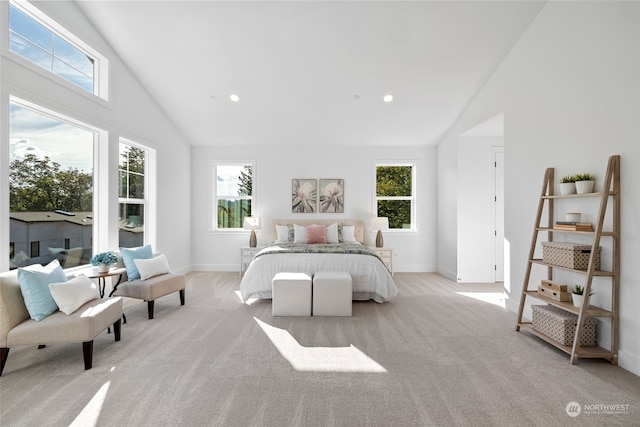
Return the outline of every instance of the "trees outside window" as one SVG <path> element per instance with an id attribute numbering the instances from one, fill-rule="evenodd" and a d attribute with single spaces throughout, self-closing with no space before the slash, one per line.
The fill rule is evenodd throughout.
<path id="1" fill-rule="evenodd" d="M 144 229 L 145 231 L 146 180 L 147 150 L 127 142 L 120 142 L 119 151 L 119 247 L 133 247 L 142 246 L 145 242 Z"/>
<path id="2" fill-rule="evenodd" d="M 376 186 L 375 190 L 376 210 L 378 217 L 387 217 L 389 221 L 389 229 L 404 229 L 415 230 L 415 165 L 411 164 L 378 164 L 376 167 Z"/>
<path id="3" fill-rule="evenodd" d="M 215 196 L 215 217 L 213 222 L 217 230 L 242 229 L 244 218 L 252 215 L 253 210 L 255 206 L 253 202 L 254 198 L 254 164 L 249 162 L 241 163 L 223 163 L 214 165 L 216 175 Z"/>

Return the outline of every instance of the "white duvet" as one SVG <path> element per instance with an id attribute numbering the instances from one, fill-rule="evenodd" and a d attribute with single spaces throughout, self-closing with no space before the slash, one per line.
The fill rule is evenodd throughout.
<path id="1" fill-rule="evenodd" d="M 398 291 L 391 275 L 379 258 L 370 255 L 356 254 L 312 253 L 280 253 L 260 256 L 254 259 L 246 270 L 240 285 L 241 294 L 244 301 L 250 298 L 271 299 L 272 279 L 277 272 L 305 272 L 313 274 L 318 271 L 346 271 L 351 274 L 353 287 L 353 300 L 367 300 L 372 299 L 379 303 L 387 302 L 391 298 L 397 295 Z"/>

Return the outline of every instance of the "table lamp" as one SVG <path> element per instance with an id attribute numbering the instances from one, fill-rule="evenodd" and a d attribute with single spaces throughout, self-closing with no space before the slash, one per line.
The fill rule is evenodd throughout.
<path id="1" fill-rule="evenodd" d="M 260 217 L 245 217 L 243 223 L 243 229 L 251 230 L 251 233 L 249 242 L 249 246 L 253 248 L 257 246 L 257 239 L 256 235 L 255 230 L 261 230 L 261 221 Z"/>
<path id="2" fill-rule="evenodd" d="M 371 220 L 371 230 L 377 230 L 376 243 L 376 247 L 380 248 L 383 247 L 384 241 L 383 243 L 383 238 L 381 230 L 385 230 L 389 229 L 388 217 L 373 217 Z"/>

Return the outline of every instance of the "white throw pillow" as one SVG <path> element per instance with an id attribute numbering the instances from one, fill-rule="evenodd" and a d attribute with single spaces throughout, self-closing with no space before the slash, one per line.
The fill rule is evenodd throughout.
<path id="1" fill-rule="evenodd" d="M 276 225 L 276 242 L 281 243 L 287 243 L 288 241 L 288 226 L 284 225 Z"/>
<path id="2" fill-rule="evenodd" d="M 343 242 L 356 242 L 355 235 L 355 226 L 348 226 L 344 225 L 343 228 Z"/>
<path id="3" fill-rule="evenodd" d="M 163 274 L 170 273 L 170 269 L 166 258 L 164 254 L 162 254 L 150 259 L 135 259 L 134 261 L 137 268 L 140 274 L 142 280 L 146 280 L 155 276 Z"/>
<path id="4" fill-rule="evenodd" d="M 73 313 L 84 304 L 95 299 L 99 298 L 99 293 L 97 285 L 90 279 L 86 276 L 81 274 L 65 282 L 53 283 L 49 284 L 49 289 L 54 300 L 62 312 L 68 315 Z"/>
<path id="5" fill-rule="evenodd" d="M 306 227 L 295 224 L 294 225 L 294 243 L 306 243 L 307 237 Z"/>
<path id="6" fill-rule="evenodd" d="M 327 227 L 327 236 L 326 234 L 327 243 L 339 243 L 338 226 L 337 222 L 328 226 Z"/>

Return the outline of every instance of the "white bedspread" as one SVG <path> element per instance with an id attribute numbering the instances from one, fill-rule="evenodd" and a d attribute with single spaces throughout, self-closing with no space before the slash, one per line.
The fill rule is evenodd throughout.
<path id="1" fill-rule="evenodd" d="M 254 259 L 245 272 L 240 285 L 241 294 L 244 301 L 252 297 L 256 298 L 267 299 L 271 298 L 272 278 L 279 272 L 301 272 L 314 273 L 318 271 L 348 271 L 352 277 L 354 300 L 367 300 L 372 299 L 377 302 L 382 303 L 397 295 L 398 291 L 391 275 L 379 258 L 370 255 L 354 254 L 312 253 L 280 253 L 260 256 Z"/>

